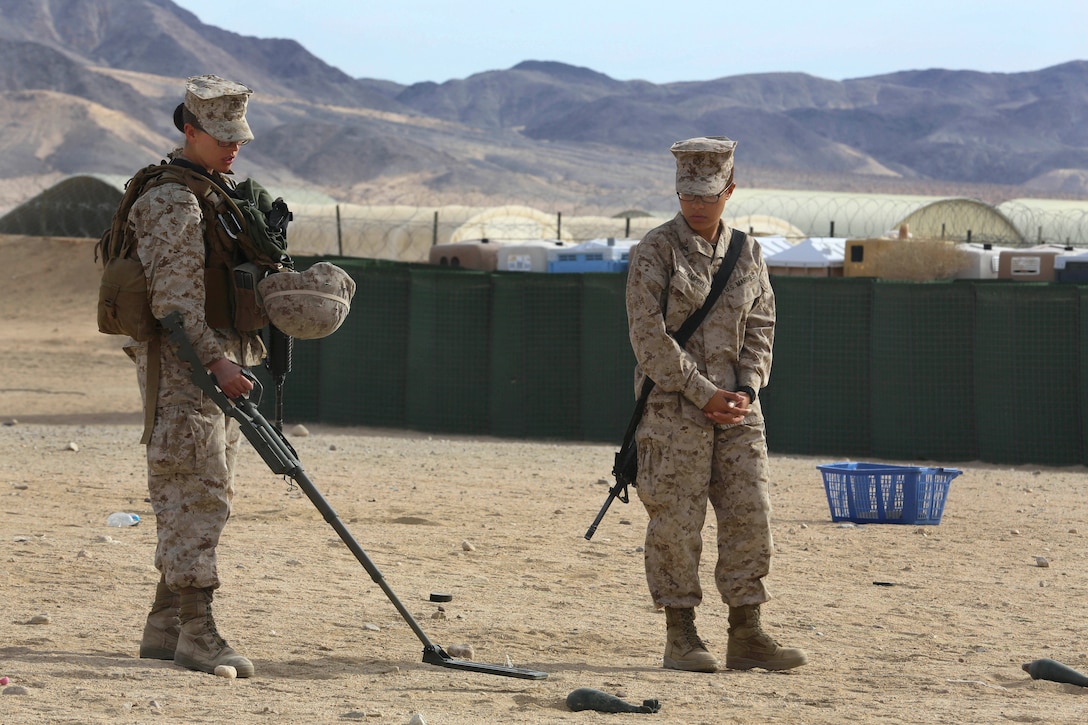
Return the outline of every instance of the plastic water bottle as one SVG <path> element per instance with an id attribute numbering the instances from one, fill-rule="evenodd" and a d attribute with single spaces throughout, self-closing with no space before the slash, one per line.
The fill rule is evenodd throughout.
<path id="1" fill-rule="evenodd" d="M 107 519 L 107 526 L 112 527 L 128 527 L 137 525 L 140 521 L 140 517 L 136 514 L 123 512 L 114 512 Z"/>

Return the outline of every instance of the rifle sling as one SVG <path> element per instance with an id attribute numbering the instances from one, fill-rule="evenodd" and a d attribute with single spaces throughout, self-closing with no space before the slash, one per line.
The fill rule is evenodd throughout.
<path id="1" fill-rule="evenodd" d="M 735 267 L 740 255 L 746 234 L 737 229 L 733 229 L 727 253 L 715 277 L 710 291 L 702 307 L 688 318 L 673 336 L 682 349 L 718 299 Z M 630 445 L 634 438 L 635 432 L 643 414 L 649 395 L 655 384 L 653 380 L 647 375 L 630 421 L 624 436 L 621 448 L 625 448 Z"/>

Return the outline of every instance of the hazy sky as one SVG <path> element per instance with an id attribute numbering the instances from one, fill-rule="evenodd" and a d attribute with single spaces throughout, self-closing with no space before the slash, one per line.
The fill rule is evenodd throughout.
<path id="1" fill-rule="evenodd" d="M 796 71 L 834 80 L 927 68 L 997 72 L 1030 71 L 1073 60 L 1088 60 L 1088 0 L 796 0 L 737 2 L 614 0 L 491 1 L 487 0 L 301 0 L 173 0 L 206 23 L 247 36 L 293 38 L 319 58 L 353 76 L 410 83 L 464 78 L 478 72 L 509 68 L 524 60 L 551 60 L 590 68 L 620 80 L 643 79 L 656 83 L 709 79 L 748 73 Z"/>

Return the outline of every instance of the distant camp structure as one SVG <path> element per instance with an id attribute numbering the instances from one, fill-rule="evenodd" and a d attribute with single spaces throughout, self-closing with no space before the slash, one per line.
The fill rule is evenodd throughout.
<path id="1" fill-rule="evenodd" d="M 726 209 L 726 223 L 760 237 L 774 237 L 793 245 L 806 240 L 884 238 L 906 225 L 913 239 L 1018 248 L 1047 245 L 1088 249 L 1088 202 L 1020 198 L 994 206 L 973 199 L 738 188 Z M 613 216 L 579 216 L 515 205 L 497 207 L 365 205 L 341 203 L 323 193 L 307 189 L 270 189 L 274 195 L 285 197 L 295 216 L 288 233 L 292 254 L 350 256 L 413 262 L 428 262 L 433 246 L 486 240 L 496 246 L 552 239 L 570 245 L 597 239 L 637 239 L 675 214 L 676 210 L 652 211 L 628 209 Z M 86 174 L 65 178 L 0 217 L 0 233 L 40 236 L 97 238 L 107 226 L 124 189 L 125 176 Z M 800 253 L 789 268 L 819 274 L 820 258 L 836 251 L 814 243 L 807 248 L 808 261 L 801 265 Z"/>

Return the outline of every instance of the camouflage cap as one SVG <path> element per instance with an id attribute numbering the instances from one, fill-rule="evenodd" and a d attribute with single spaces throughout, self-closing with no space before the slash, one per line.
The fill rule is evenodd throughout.
<path id="1" fill-rule="evenodd" d="M 253 91 L 242 84 L 211 75 L 191 76 L 187 81 L 184 102 L 175 109 L 174 125 L 183 131 L 182 110 L 187 108 L 193 115 L 202 129 L 218 141 L 227 142 L 246 142 L 254 138 L 245 116 L 249 97 Z"/>
<path id="2" fill-rule="evenodd" d="M 711 195 L 721 193 L 733 179 L 733 154 L 737 142 L 723 136 L 694 138 L 674 143 L 670 150 L 676 158 L 676 192 L 700 195 Z"/>

